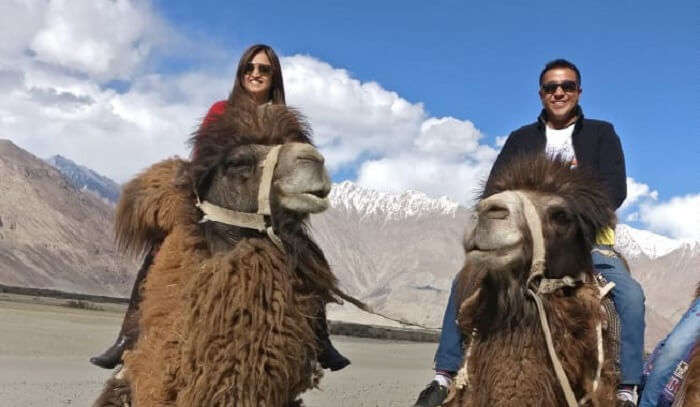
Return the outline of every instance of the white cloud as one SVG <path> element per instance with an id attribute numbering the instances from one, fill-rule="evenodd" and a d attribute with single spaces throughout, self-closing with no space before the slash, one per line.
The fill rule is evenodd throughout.
<path id="1" fill-rule="evenodd" d="M 640 204 L 639 218 L 650 230 L 676 238 L 683 238 L 700 240 L 700 194 L 690 194 L 684 196 L 674 197 L 667 201 L 656 204 L 654 203 Z"/>
<path id="2" fill-rule="evenodd" d="M 428 154 L 432 154 L 444 156 L 460 156 L 466 154 L 473 153 L 479 148 L 479 141 L 482 137 L 481 132 L 469 121 L 462 121 L 451 117 L 439 118 L 431 118 L 426 120 L 421 124 L 419 136 L 414 140 L 414 145 L 417 150 Z"/>
<path id="3" fill-rule="evenodd" d="M 10 62 L 15 62 L 23 53 L 26 50 L 27 46 L 43 23 L 44 17 L 46 13 L 47 1 L 4 0 L 0 4 L 0 39 L 0 49 L 1 65 Z"/>
<path id="4" fill-rule="evenodd" d="M 497 147 L 502 147 L 504 146 L 506 141 L 507 141 L 508 136 L 499 136 L 497 137 L 495 142 Z"/>
<path id="5" fill-rule="evenodd" d="M 167 31 L 165 27 L 149 8 L 147 2 L 133 2 L 129 0 L 100 1 L 84 0 L 54 0 L 47 3 L 42 27 L 35 33 L 27 48 L 34 53 L 35 60 L 99 78 L 108 79 L 118 78 L 123 79 L 129 78 L 135 69 L 145 61 L 154 46 L 162 42 Z"/>
<path id="6" fill-rule="evenodd" d="M 379 84 L 372 82 L 363 83 L 351 77 L 347 71 L 334 68 L 328 64 L 308 56 L 296 55 L 282 59 L 283 70 L 288 104 L 299 107 L 310 120 L 313 126 L 316 142 L 327 156 L 327 161 L 333 170 L 351 163 L 363 156 L 374 156 L 401 151 L 407 146 L 412 144 L 425 117 L 425 113 L 421 104 L 411 104 L 394 92 L 383 89 Z"/>
<path id="7" fill-rule="evenodd" d="M 640 202 L 652 200 L 655 201 L 658 199 L 658 191 L 652 189 L 646 184 L 637 182 L 632 177 L 627 177 L 627 196 L 618 211 L 623 211 Z"/>
<path id="8" fill-rule="evenodd" d="M 399 192 L 409 189 L 418 190 L 434 196 L 440 196 L 445 195 L 466 205 L 471 205 L 478 194 L 482 182 L 488 174 L 492 161 L 497 153 L 493 150 L 486 155 L 491 160 L 471 161 L 446 160 L 438 156 L 427 156 L 412 152 L 408 152 L 399 156 L 367 161 L 363 163 L 359 171 L 357 183 L 373 189 L 388 191 Z"/>
<path id="9" fill-rule="evenodd" d="M 440 118 L 428 117 L 421 103 L 411 103 L 373 82 L 364 83 L 351 77 L 348 72 L 308 56 L 293 56 L 282 59 L 288 103 L 300 107 L 312 122 L 316 142 L 326 157 L 332 171 L 348 165 L 359 166 L 357 183 L 374 189 L 396 191 L 415 189 L 434 195 L 445 195 L 466 204 L 471 203 L 474 192 L 486 176 L 497 153 L 495 149 L 479 142 L 484 137 L 471 121 L 447 117 Z"/>
<path id="10" fill-rule="evenodd" d="M 0 4 L 0 31 L 5 39 L 0 46 L 0 138 L 9 138 L 40 157 L 61 154 L 121 182 L 152 163 L 176 154 L 186 155 L 188 151 L 185 142 L 212 102 L 226 97 L 232 84 L 233 60 L 222 66 L 219 51 L 201 47 L 195 53 L 191 43 L 184 41 L 151 10 L 148 2 L 114 1 L 12 1 Z M 149 59 L 176 51 L 195 59 L 198 51 L 210 58 L 213 72 L 197 71 L 166 75 L 149 72 Z M 121 94 L 104 86 L 106 81 L 128 78 L 128 90 Z"/>

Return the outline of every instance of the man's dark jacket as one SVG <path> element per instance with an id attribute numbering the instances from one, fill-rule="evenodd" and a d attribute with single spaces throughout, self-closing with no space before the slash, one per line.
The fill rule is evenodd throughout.
<path id="1" fill-rule="evenodd" d="M 611 202 L 615 208 L 619 208 L 626 197 L 626 175 L 624 157 L 619 139 L 611 123 L 599 120 L 585 119 L 581 110 L 578 106 L 578 116 L 572 136 L 572 142 L 578 166 L 591 168 L 600 178 L 607 190 Z M 493 166 L 487 182 L 487 187 L 503 166 L 513 158 L 522 154 L 543 153 L 546 145 L 546 113 L 544 109 L 536 122 L 522 127 L 510 134 L 496 160 Z"/>

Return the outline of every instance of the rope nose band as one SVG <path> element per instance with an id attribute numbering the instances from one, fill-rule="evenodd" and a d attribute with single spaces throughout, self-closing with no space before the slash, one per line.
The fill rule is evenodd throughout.
<path id="1" fill-rule="evenodd" d="M 262 170 L 258 194 L 258 209 L 256 213 L 252 213 L 236 211 L 218 206 L 206 201 L 200 201 L 199 196 L 196 194 L 197 200 L 195 206 L 201 210 L 204 215 L 200 221 L 202 223 L 212 221 L 250 229 L 254 229 L 260 232 L 264 231 L 276 246 L 283 252 L 285 252 L 284 246 L 281 240 L 275 233 L 272 226 L 270 199 L 274 171 L 278 162 L 281 145 L 277 145 L 272 147 L 261 164 Z M 265 217 L 269 217 L 270 220 L 269 225 Z"/>
<path id="2" fill-rule="evenodd" d="M 525 220 L 532 237 L 533 248 L 532 259 L 530 274 L 527 281 L 527 287 L 531 284 L 535 278 L 544 277 L 545 265 L 545 248 L 542 230 L 542 223 L 534 205 L 527 195 L 522 192 L 523 191 L 512 191 L 519 199 L 522 204 Z"/>

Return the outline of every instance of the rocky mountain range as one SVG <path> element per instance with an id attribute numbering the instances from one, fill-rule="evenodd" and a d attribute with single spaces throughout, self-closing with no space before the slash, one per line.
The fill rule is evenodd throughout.
<path id="1" fill-rule="evenodd" d="M 7 140 L 0 140 L 0 283 L 8 285 L 53 289 L 99 295 L 123 296 L 127 292 L 137 265 L 131 260 L 120 257 L 115 251 L 112 228 L 114 209 L 100 198 L 79 188 L 75 184 L 50 165 Z"/>
<path id="2" fill-rule="evenodd" d="M 462 244 L 463 235 L 474 223 L 473 211 L 444 197 L 435 199 L 420 192 L 387 193 L 370 190 L 346 181 L 335 185 L 330 195 L 331 209 L 311 218 L 310 227 L 313 235 L 325 252 L 344 289 L 387 315 L 430 327 L 439 327 L 452 280 L 461 267 L 464 259 Z M 57 289 L 103 295 L 128 295 L 136 266 L 133 260 L 121 258 L 114 250 L 111 228 L 113 208 L 109 203 L 111 195 L 104 195 L 86 180 L 97 180 L 99 185 L 112 185 L 109 180 L 84 167 L 53 157 L 50 162 L 61 168 L 61 172 L 9 142 L 0 140 L 0 283 L 5 284 Z M 620 224 L 617 229 L 617 249 L 626 256 L 634 276 L 644 287 L 647 299 L 647 343 L 650 347 L 667 332 L 687 307 L 696 283 L 700 278 L 700 242 L 675 240 Z M 346 307 L 334 309 L 329 315 L 354 315 Z"/>

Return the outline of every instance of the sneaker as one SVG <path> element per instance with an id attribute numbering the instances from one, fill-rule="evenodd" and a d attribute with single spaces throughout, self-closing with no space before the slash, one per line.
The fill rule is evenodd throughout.
<path id="1" fill-rule="evenodd" d="M 636 396 L 636 392 L 632 389 L 618 389 L 616 393 L 616 407 L 637 407 Z"/>
<path id="2" fill-rule="evenodd" d="M 448 388 L 439 384 L 435 379 L 419 394 L 419 397 L 413 407 L 435 407 L 440 406 L 447 396 L 448 394 Z"/>

